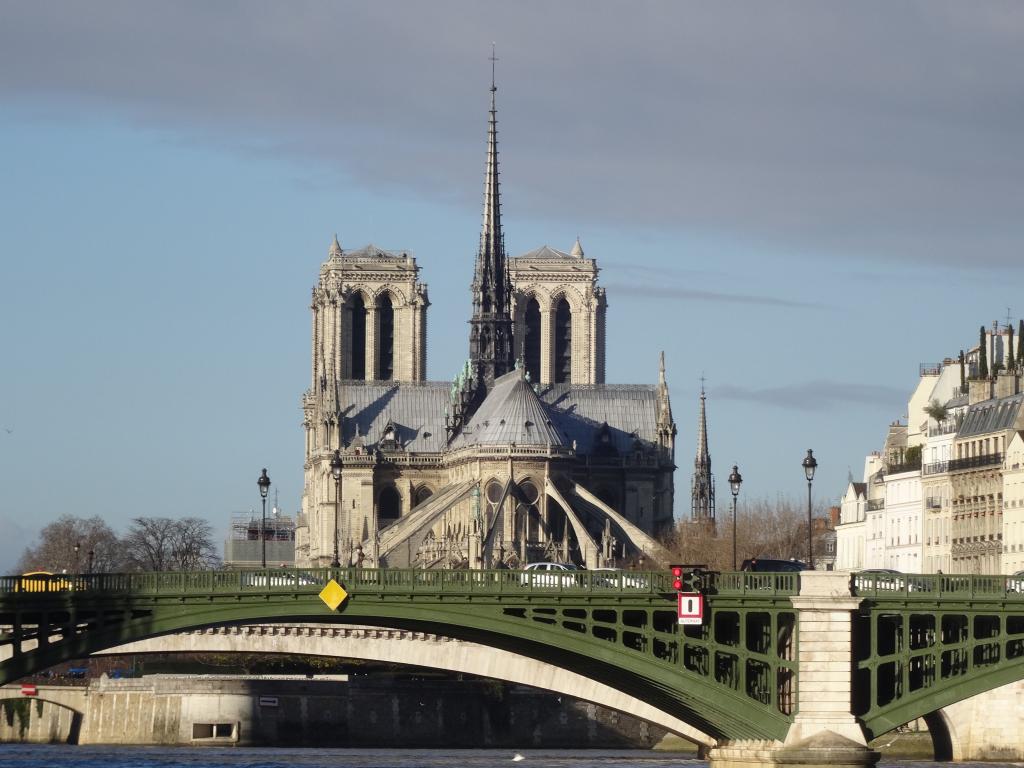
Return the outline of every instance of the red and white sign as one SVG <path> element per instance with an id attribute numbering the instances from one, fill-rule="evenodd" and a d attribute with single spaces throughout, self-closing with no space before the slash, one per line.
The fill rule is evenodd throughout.
<path id="1" fill-rule="evenodd" d="M 678 624 L 683 625 L 699 625 L 703 623 L 703 596 L 698 593 L 678 593 Z"/>
<path id="2" fill-rule="evenodd" d="M 37 696 L 38 693 L 36 685 L 32 684 L 21 684 L 21 694 L 25 696 Z"/>

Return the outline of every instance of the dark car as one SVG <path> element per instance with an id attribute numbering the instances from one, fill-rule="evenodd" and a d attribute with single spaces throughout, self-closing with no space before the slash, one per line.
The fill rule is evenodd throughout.
<path id="1" fill-rule="evenodd" d="M 801 561 L 795 560 L 789 560 L 758 558 L 744 560 L 741 569 L 742 571 L 765 572 L 797 572 L 806 570 L 810 570 L 809 566 Z"/>

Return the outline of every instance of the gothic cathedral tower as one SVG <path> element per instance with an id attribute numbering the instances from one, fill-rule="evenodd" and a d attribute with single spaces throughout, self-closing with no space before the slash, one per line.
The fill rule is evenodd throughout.
<path id="1" fill-rule="evenodd" d="M 482 229 L 471 288 L 473 308 L 469 348 L 471 369 L 476 385 L 476 396 L 479 402 L 491 388 L 495 379 L 511 371 L 514 366 L 513 333 L 510 303 L 511 286 L 501 225 L 495 96 L 496 92 L 492 70 L 491 103 L 489 115 Z"/>
<path id="2" fill-rule="evenodd" d="M 707 435 L 706 406 L 705 408 L 706 395 L 702 384 L 700 396 L 697 450 L 694 462 L 694 471 L 692 479 L 692 521 L 714 525 L 715 519 L 715 492 Z"/>

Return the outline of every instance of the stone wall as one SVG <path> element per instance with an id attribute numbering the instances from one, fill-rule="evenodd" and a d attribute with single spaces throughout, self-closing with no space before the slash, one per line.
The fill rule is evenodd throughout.
<path id="1" fill-rule="evenodd" d="M 650 748 L 665 736 L 665 730 L 627 715 L 572 698 L 543 693 L 525 687 L 485 681 L 394 680 L 379 676 L 324 680 L 174 676 L 157 675 L 139 679 L 95 681 L 86 687 L 39 686 L 37 699 L 21 696 L 19 686 L 0 687 L 0 741 L 54 742 L 91 744 L 216 744 L 357 747 L 391 746 L 400 747 Z"/>

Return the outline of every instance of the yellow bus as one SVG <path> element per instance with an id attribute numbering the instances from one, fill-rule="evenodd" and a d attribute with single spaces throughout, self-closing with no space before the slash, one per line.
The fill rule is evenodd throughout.
<path id="1" fill-rule="evenodd" d="M 66 577 L 43 571 L 23 573 L 15 586 L 15 591 L 38 592 L 51 592 L 68 591 L 74 589 L 73 582 Z"/>

